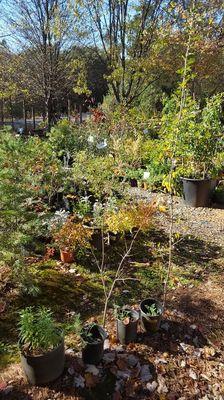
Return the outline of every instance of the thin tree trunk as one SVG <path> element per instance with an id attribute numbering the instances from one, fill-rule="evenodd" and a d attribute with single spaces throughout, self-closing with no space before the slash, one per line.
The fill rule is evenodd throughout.
<path id="1" fill-rule="evenodd" d="M 32 106 L 32 113 L 33 127 L 34 131 L 36 127 L 36 125 L 35 112 L 35 108 L 36 107 Z"/>
<path id="2" fill-rule="evenodd" d="M 80 125 L 83 121 L 82 112 L 82 104 L 80 104 L 79 107 L 79 111 Z"/>
<path id="3" fill-rule="evenodd" d="M 71 118 L 71 101 L 72 100 L 68 99 L 67 104 L 67 111 L 68 119 L 70 122 Z"/>
<path id="4" fill-rule="evenodd" d="M 13 110 L 13 106 L 12 99 L 10 96 L 10 105 L 11 119 L 11 123 L 13 130 L 14 128 L 14 121 Z"/>
<path id="5" fill-rule="evenodd" d="M 27 119 L 26 108 L 25 99 L 23 99 L 23 112 L 24 126 L 24 130 L 26 134 L 27 132 Z"/>
<path id="6" fill-rule="evenodd" d="M 50 94 L 46 102 L 47 119 L 48 125 L 48 130 L 50 131 L 51 128 L 53 123 L 53 107 L 52 98 Z"/>
<path id="7" fill-rule="evenodd" d="M 2 98 L 1 105 L 1 123 L 4 127 L 4 98 Z"/>

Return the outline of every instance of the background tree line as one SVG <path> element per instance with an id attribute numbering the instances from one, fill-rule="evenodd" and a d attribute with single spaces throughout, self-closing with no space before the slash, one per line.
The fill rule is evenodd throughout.
<path id="1" fill-rule="evenodd" d="M 206 97 L 223 90 L 223 49 L 224 41 L 223 18 L 224 4 L 219 0 L 178 0 L 174 1 L 164 0 L 39 0 L 7 0 L 0 3 L 3 24 L 1 36 L 3 39 L 0 46 L 0 77 L 1 121 L 13 113 L 16 117 L 32 110 L 47 117 L 49 127 L 53 122 L 56 113 L 67 113 L 68 108 L 83 104 L 102 103 L 106 94 L 110 105 L 118 103 L 128 107 L 138 105 L 150 114 L 160 109 L 163 95 L 172 93 L 178 84 L 189 24 L 190 10 L 194 9 L 194 16 L 197 22 L 194 36 L 194 45 L 191 56 L 193 74 L 191 82 L 191 91 L 201 102 Z M 4 29 L 8 31 L 9 37 L 4 38 Z"/>

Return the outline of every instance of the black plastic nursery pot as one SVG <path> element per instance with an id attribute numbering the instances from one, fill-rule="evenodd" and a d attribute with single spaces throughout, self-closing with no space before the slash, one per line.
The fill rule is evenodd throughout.
<path id="1" fill-rule="evenodd" d="M 125 323 L 121 320 L 117 319 L 116 321 L 117 329 L 117 338 L 121 344 L 127 344 L 133 342 L 135 342 L 137 335 L 137 330 L 139 318 L 139 312 L 132 310 L 128 309 L 124 309 L 126 312 L 126 310 L 130 312 L 130 322 L 127 324 L 123 324 Z"/>
<path id="2" fill-rule="evenodd" d="M 132 179 L 131 177 L 130 182 L 131 187 L 137 187 L 138 185 L 137 180 L 133 178 Z"/>
<path id="3" fill-rule="evenodd" d="M 206 207 L 210 205 L 213 192 L 215 188 L 217 180 L 213 179 L 199 179 L 181 178 L 183 182 L 183 190 L 185 203 L 190 206 L 195 207 Z"/>
<path id="4" fill-rule="evenodd" d="M 84 363 L 87 364 L 92 364 L 96 365 L 97 364 L 102 360 L 104 349 L 104 342 L 107 337 L 108 336 L 106 331 L 100 326 L 96 324 L 94 324 L 90 331 L 94 339 L 90 342 L 86 342 L 84 347 L 82 351 L 82 358 Z"/>
<path id="5" fill-rule="evenodd" d="M 158 331 L 162 317 L 163 309 L 162 303 L 157 300 L 152 298 L 150 298 L 143 300 L 140 304 L 140 314 L 141 324 L 144 330 L 149 333 L 155 333 Z M 153 305 L 154 303 L 156 307 L 159 312 L 157 316 L 151 316 L 147 314 L 147 310 L 146 306 L 149 306 Z"/>
<path id="6" fill-rule="evenodd" d="M 218 204 L 223 205 L 224 205 L 224 181 L 220 181 L 216 188 L 216 190 L 214 192 L 213 197 L 213 201 Z"/>
<path id="7" fill-rule="evenodd" d="M 35 356 L 25 354 L 21 351 L 20 355 L 22 367 L 24 371 L 28 381 L 30 384 L 35 385 L 47 383 L 51 382 L 55 380 L 62 374 L 64 367 L 65 360 L 64 339 L 57 347 L 50 351 L 41 355 L 33 355 Z M 21 343 L 20 348 L 21 350 Z"/>

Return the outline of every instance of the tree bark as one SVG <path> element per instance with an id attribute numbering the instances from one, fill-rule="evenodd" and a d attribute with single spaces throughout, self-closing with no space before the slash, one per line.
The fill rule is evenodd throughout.
<path id="1" fill-rule="evenodd" d="M 2 98 L 1 103 L 1 123 L 4 127 L 4 98 Z"/>
<path id="2" fill-rule="evenodd" d="M 13 110 L 13 106 L 12 99 L 10 96 L 10 105 L 11 119 L 11 123 L 13 130 L 14 128 L 14 121 Z"/>
<path id="3" fill-rule="evenodd" d="M 67 104 L 67 109 L 68 119 L 70 122 L 71 118 L 71 101 L 69 98 Z"/>
<path id="4" fill-rule="evenodd" d="M 34 131 L 36 127 L 35 112 L 35 108 L 36 107 L 32 106 L 32 113 L 33 127 Z"/>
<path id="5" fill-rule="evenodd" d="M 27 121 L 26 106 L 25 99 L 23 99 L 23 112 L 24 126 L 24 130 L 26 134 L 27 132 Z"/>

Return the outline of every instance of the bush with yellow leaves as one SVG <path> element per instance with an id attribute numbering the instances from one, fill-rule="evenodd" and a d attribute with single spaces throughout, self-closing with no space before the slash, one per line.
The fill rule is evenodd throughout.
<path id="1" fill-rule="evenodd" d="M 153 217 L 156 211 L 156 205 L 154 202 L 148 203 L 141 201 L 142 202 L 124 205 L 117 211 L 113 210 L 113 211 L 105 214 L 104 219 L 105 226 L 106 226 L 108 231 L 115 233 L 119 233 L 123 234 L 126 232 L 131 232 L 135 229 L 143 231 L 147 231 L 151 227 L 152 223 Z"/>

